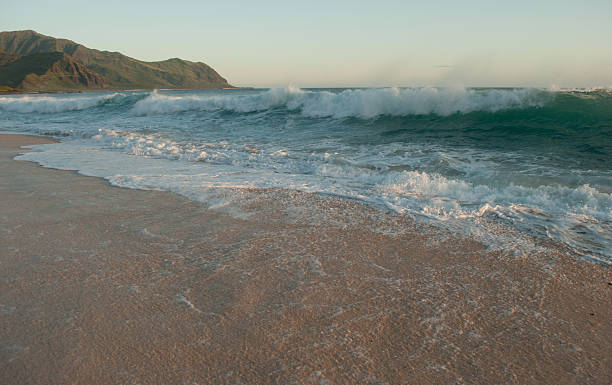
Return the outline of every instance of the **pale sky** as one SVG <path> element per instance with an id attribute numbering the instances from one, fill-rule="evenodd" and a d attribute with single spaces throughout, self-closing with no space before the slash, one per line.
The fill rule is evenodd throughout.
<path id="1" fill-rule="evenodd" d="M 42 34 L 69 39 L 96 49 L 116 51 L 138 59 L 151 61 L 177 57 L 209 64 L 234 85 L 261 87 L 295 85 L 302 87 L 366 86 L 488 86 L 587 87 L 612 85 L 612 0 L 555 1 L 543 0 L 486 1 L 476 0 L 452 1 L 341 0 L 279 1 L 165 1 L 107 0 L 94 3 L 68 0 L 41 1 L 19 0 L 0 0 L 0 31 L 34 29 Z"/>

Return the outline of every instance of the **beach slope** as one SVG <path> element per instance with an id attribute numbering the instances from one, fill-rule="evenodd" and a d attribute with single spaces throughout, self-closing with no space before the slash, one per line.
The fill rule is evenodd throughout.
<path id="1" fill-rule="evenodd" d="M 234 211 L 213 209 L 170 193 L 122 189 L 74 172 L 45 169 L 29 162 L 14 160 L 22 145 L 45 143 L 49 139 L 0 134 L 0 384 L 162 384 L 255 383 L 377 384 L 502 383 L 609 384 L 612 380 L 610 354 L 612 343 L 612 279 L 609 268 L 567 256 L 553 247 L 525 256 L 489 251 L 476 242 L 416 224 L 408 218 L 381 211 L 356 202 L 324 196 L 286 191 L 244 191 L 242 205 Z"/>

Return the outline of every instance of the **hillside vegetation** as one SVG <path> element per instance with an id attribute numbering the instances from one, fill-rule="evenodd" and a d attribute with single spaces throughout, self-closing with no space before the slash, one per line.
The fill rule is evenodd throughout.
<path id="1" fill-rule="evenodd" d="M 126 56 L 121 53 L 95 50 L 69 40 L 50 37 L 28 30 L 29 31 L 0 32 L 0 85 L 14 88 L 24 91 L 54 91 L 88 89 L 149 89 L 158 88 L 181 89 L 215 89 L 231 87 L 225 79 L 209 66 L 200 62 L 192 62 L 175 58 L 157 62 L 145 62 Z"/>
<path id="2" fill-rule="evenodd" d="M 18 59 L 20 57 L 17 55 L 10 54 L 1 50 L 0 51 L 0 67 L 1 67 L 14 61 Z"/>
<path id="3" fill-rule="evenodd" d="M 106 81 L 102 76 L 86 68 L 85 66 L 64 53 L 56 52 L 46 53 L 42 52 L 22 57 L 4 66 L 0 71 L 0 84 L 19 89 L 41 92 L 45 91 L 91 89 L 104 89 Z"/>

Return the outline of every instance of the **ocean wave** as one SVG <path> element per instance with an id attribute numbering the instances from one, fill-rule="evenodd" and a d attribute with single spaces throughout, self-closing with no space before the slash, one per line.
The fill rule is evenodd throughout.
<path id="1" fill-rule="evenodd" d="M 350 89 L 339 92 L 302 90 L 296 87 L 289 87 L 269 90 L 255 95 L 221 96 L 171 96 L 154 91 L 146 98 L 137 102 L 132 111 L 136 115 L 168 114 L 193 110 L 208 111 L 223 110 L 241 113 L 257 112 L 280 108 L 298 112 L 307 117 L 316 118 L 328 117 L 337 118 L 373 118 L 384 115 L 389 116 L 401 116 L 434 114 L 442 116 L 479 111 L 494 112 L 507 109 L 535 107 L 541 107 L 550 99 L 551 93 L 535 89 L 490 89 L 486 90 L 435 88 L 394 88 L 372 89 Z"/>
<path id="2" fill-rule="evenodd" d="M 612 195 L 585 184 L 574 188 L 555 185 L 525 186 L 510 184 L 498 187 L 474 184 L 464 180 L 447 178 L 439 174 L 416 171 L 406 171 L 388 177 L 376 187 L 387 205 L 398 212 L 422 215 L 429 218 L 445 222 L 468 219 L 478 221 L 482 218 L 491 217 L 508 221 L 518 228 L 563 242 L 580 252 L 595 252 L 608 258 L 612 255 L 610 247 L 612 242 Z M 477 226 L 468 232 L 474 235 L 481 232 Z"/>
<path id="3" fill-rule="evenodd" d="M 208 154 L 206 150 L 208 145 L 201 143 L 187 143 L 181 144 L 157 134 L 148 134 L 126 131 L 119 131 L 111 129 L 99 129 L 97 134 L 91 138 L 99 145 L 102 145 L 107 148 L 112 148 L 120 150 L 128 154 L 138 156 L 165 158 L 174 160 L 195 161 L 201 161 L 207 158 Z M 222 144 L 218 144 L 217 147 L 222 147 Z"/>
<path id="4" fill-rule="evenodd" d="M 242 113 L 261 111 L 267 110 L 283 106 L 288 106 L 290 110 L 298 107 L 292 105 L 291 99 L 306 92 L 294 87 L 288 87 L 286 88 L 277 88 L 253 95 L 225 96 L 207 96 L 195 95 L 173 96 L 160 93 L 156 90 L 151 92 L 149 96 L 135 104 L 132 111 L 135 115 L 169 114 L 179 112 L 194 110 L 206 111 L 225 110 Z"/>
<path id="5" fill-rule="evenodd" d="M 356 163 L 327 153 L 298 159 L 291 152 L 277 151 L 255 152 L 249 148 L 220 143 L 183 144 L 160 137 L 108 131 L 84 142 L 72 141 L 46 147 L 44 152 L 30 152 L 20 157 L 55 168 L 76 169 L 85 174 L 103 177 L 120 186 L 173 191 L 193 199 L 206 201 L 207 188 L 282 188 L 344 196 L 387 207 L 399 213 L 412 215 L 482 242 L 494 248 L 511 252 L 517 239 L 526 242 L 520 253 L 530 253 L 536 247 L 530 236 L 562 242 L 578 253 L 609 265 L 612 253 L 612 195 L 585 184 L 574 188 L 557 185 L 522 186 L 511 183 L 482 185 L 465 178 L 453 178 L 433 172 L 419 171 L 384 171 L 361 167 Z M 502 227 L 492 232 L 491 227 L 506 223 L 519 232 L 510 234 Z"/>
<path id="6" fill-rule="evenodd" d="M 207 163 L 212 166 L 224 166 L 241 167 L 245 169 L 256 168 L 283 173 L 309 173 L 313 171 L 312 164 L 321 160 L 325 155 L 308 154 L 300 157 L 290 156 L 286 150 L 273 146 L 257 146 L 250 144 L 232 144 L 225 141 L 211 142 L 179 142 L 159 134 L 149 134 L 127 131 L 118 131 L 110 129 L 100 129 L 97 134 L 91 137 L 96 146 L 109 149 L 117 150 L 130 155 L 141 157 L 183 161 L 188 162 Z"/>
<path id="7" fill-rule="evenodd" d="M 83 110 L 108 103 L 125 97 L 125 95 L 120 93 L 113 93 L 111 94 L 97 95 L 59 96 L 37 95 L 13 96 L 8 96 L 0 97 L 0 110 L 8 112 L 23 113 L 21 114 L 32 113 L 38 113 L 49 114 Z"/>
<path id="8" fill-rule="evenodd" d="M 586 184 L 570 187 L 555 183 L 537 184 L 520 184 L 523 179 L 490 175 L 486 170 L 490 165 L 487 159 L 495 155 L 480 153 L 478 162 L 474 163 L 466 153 L 452 155 L 449 150 L 439 149 L 447 162 L 459 157 L 452 165 L 455 172 L 465 177 L 449 177 L 434 171 L 414 170 L 395 171 L 385 166 L 395 161 L 414 161 L 413 167 L 422 166 L 417 153 L 409 155 L 409 159 L 392 159 L 386 156 L 377 160 L 385 164 L 377 168 L 371 167 L 375 154 L 383 149 L 371 149 L 370 153 L 361 155 L 371 160 L 365 164 L 339 154 L 321 153 L 296 153 L 286 151 L 276 146 L 259 148 L 223 142 L 211 143 L 181 143 L 159 135 L 109 130 L 101 130 L 93 139 L 104 148 L 112 148 L 131 155 L 209 164 L 217 170 L 230 166 L 233 174 L 226 180 L 219 177 L 216 170 L 214 178 L 203 177 L 197 184 L 201 186 L 210 186 L 220 183 L 225 186 L 277 187 L 328 193 L 362 199 L 389 207 L 398 212 L 422 216 L 438 222 L 451 223 L 463 223 L 457 231 L 487 234 L 482 228 L 485 224 L 466 225 L 465 221 L 477 222 L 491 217 L 507 221 L 520 228 L 523 224 L 531 232 L 534 228 L 544 237 L 551 237 L 580 250 L 591 250 L 603 255 L 610 255 L 612 251 L 606 249 L 612 242 L 612 236 L 604 230 L 612 224 L 612 194 Z M 481 174 L 480 180 L 488 180 L 488 184 L 481 184 L 464 176 L 468 174 Z M 270 172 L 277 173 L 271 178 Z M 235 176 L 244 172 L 242 177 Z"/>
<path id="9" fill-rule="evenodd" d="M 582 185 L 576 188 L 572 188 L 561 186 L 543 185 L 535 187 L 516 185 L 512 183 L 504 187 L 496 187 L 484 185 L 475 185 L 463 180 L 447 178 L 439 174 L 416 171 L 405 171 L 400 174 L 393 175 L 377 187 L 386 195 L 397 197 L 410 197 L 417 198 L 424 197 L 438 203 L 434 215 L 443 216 L 454 216 L 475 215 L 480 212 L 479 206 L 485 202 L 491 204 L 507 204 L 523 205 L 544 210 L 551 215 L 571 213 L 586 215 L 592 218 L 602 220 L 612 220 L 612 194 L 601 192 L 588 185 Z"/>
<path id="10" fill-rule="evenodd" d="M 517 238 L 535 233 L 545 239 L 562 242 L 572 248 L 612 261 L 612 194 L 609 145 L 612 132 L 612 99 L 604 88 L 580 92 L 572 90 L 399 88 L 331 90 L 307 90 L 289 87 L 269 90 L 123 92 L 99 94 L 25 95 L 0 97 L 1 128 L 66 137 L 64 142 L 24 156 L 50 166 L 80 170 L 87 174 L 101 176 L 126 187 L 171 190 L 198 200 L 203 189 L 222 187 L 286 188 L 350 197 L 413 216 L 510 251 Z M 502 242 L 489 240 L 495 222 L 519 231 Z M 498 241 L 507 229 L 498 228 Z"/>
<path id="11" fill-rule="evenodd" d="M 563 93 L 576 93 L 587 94 L 591 93 L 600 94 L 612 94 L 612 86 L 597 86 L 585 88 L 563 88 L 556 85 L 553 85 L 548 88 L 548 91 L 552 92 Z"/>

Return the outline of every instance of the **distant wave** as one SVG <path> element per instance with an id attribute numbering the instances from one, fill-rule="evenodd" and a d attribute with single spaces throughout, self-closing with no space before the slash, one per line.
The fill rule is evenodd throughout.
<path id="1" fill-rule="evenodd" d="M 588 94 L 590 93 L 595 94 L 612 94 L 612 86 L 598 86 L 586 88 L 562 88 L 554 85 L 549 87 L 548 91 L 553 92 L 577 93 Z"/>
<path id="2" fill-rule="evenodd" d="M 403 117 L 421 115 L 435 115 L 444 117 L 456 114 L 467 114 L 475 112 L 491 113 L 521 109 L 547 107 L 556 101 L 570 97 L 572 103 L 580 102 L 580 98 L 600 98 L 611 99 L 612 87 L 598 87 L 590 89 L 561 89 L 553 87 L 549 91 L 532 88 L 510 89 L 476 89 L 454 88 L 404 88 L 348 89 L 340 91 L 306 90 L 291 86 L 284 88 L 275 88 L 255 93 L 234 95 L 180 94 L 168 94 L 156 91 L 150 92 L 90 94 L 34 95 L 0 96 L 0 111 L 15 113 L 31 113 L 54 114 L 100 107 L 111 108 L 123 107 L 136 116 L 161 115 L 193 111 L 248 113 L 270 111 L 282 109 L 311 118 L 348 118 L 371 119 L 383 116 L 394 117 Z"/>
<path id="3" fill-rule="evenodd" d="M 170 96 L 155 91 L 146 98 L 137 102 L 132 111 L 137 115 L 170 114 L 184 111 L 199 110 L 205 111 L 224 110 L 241 113 L 256 112 L 279 108 L 300 112 L 303 116 L 315 118 L 327 117 L 338 118 L 374 118 L 382 115 L 391 116 L 401 116 L 434 114 L 442 116 L 479 111 L 495 112 L 501 110 L 516 108 L 538 107 L 543 105 L 553 97 L 550 92 L 534 89 L 493 89 L 483 90 L 440 88 L 411 88 L 349 89 L 336 93 L 328 91 L 310 91 L 292 87 L 269 90 L 255 95 L 223 96 Z"/>
<path id="4" fill-rule="evenodd" d="M 113 93 L 111 94 L 102 94 L 88 95 L 76 94 L 68 96 L 64 95 L 59 96 L 45 95 L 30 95 L 8 96 L 0 97 L 0 111 L 20 113 L 34 113 L 51 114 L 83 110 L 102 105 L 120 102 L 129 96 L 122 93 Z"/>

